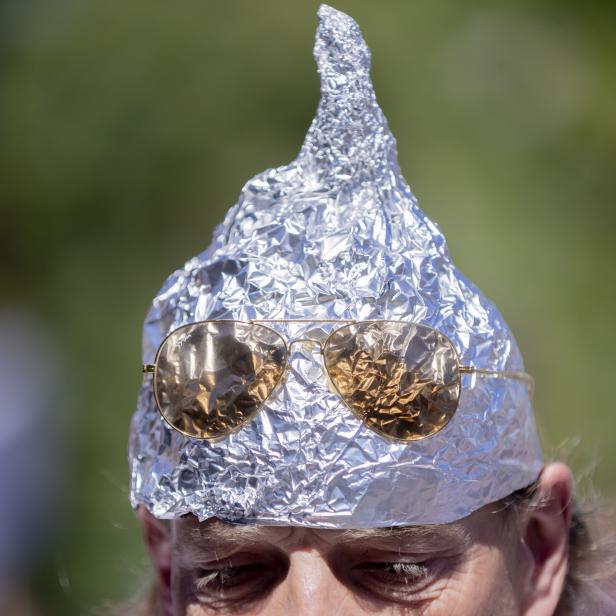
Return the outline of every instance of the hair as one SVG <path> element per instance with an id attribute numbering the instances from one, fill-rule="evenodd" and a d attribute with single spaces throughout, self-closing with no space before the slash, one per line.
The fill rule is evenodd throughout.
<path id="1" fill-rule="evenodd" d="M 575 500 L 572 504 L 572 516 L 569 531 L 568 556 L 568 571 L 560 600 L 554 616 L 572 616 L 592 612 L 598 587 L 616 576 L 616 540 L 610 534 L 606 527 L 608 515 L 595 504 L 582 507 Z M 538 480 L 532 484 L 509 495 L 496 504 L 495 513 L 502 515 L 504 524 L 514 524 L 526 512 L 542 505 Z M 108 616 L 161 616 L 157 584 L 150 583 L 137 598 L 123 605 L 103 611 Z M 391 528 L 372 529 L 375 534 L 385 535 Z"/>

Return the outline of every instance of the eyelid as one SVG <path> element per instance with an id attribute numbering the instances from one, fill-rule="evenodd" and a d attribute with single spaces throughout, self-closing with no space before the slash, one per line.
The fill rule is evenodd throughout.
<path id="1" fill-rule="evenodd" d="M 355 566 L 356 569 L 364 570 L 368 570 L 372 568 L 377 569 L 385 569 L 389 567 L 398 567 L 402 569 L 406 567 L 410 568 L 415 567 L 419 568 L 420 567 L 426 568 L 431 564 L 434 559 L 426 559 L 421 561 L 415 560 L 376 560 L 363 562 Z"/>
<path id="2" fill-rule="evenodd" d="M 195 583 L 198 591 L 206 591 L 210 585 L 233 586 L 234 580 L 236 585 L 240 585 L 258 577 L 262 573 L 268 574 L 267 566 L 262 563 L 248 563 L 250 564 L 239 565 L 221 566 L 209 569 L 201 568 Z M 243 574 L 248 574 L 250 580 L 242 579 Z"/>
<path id="3" fill-rule="evenodd" d="M 425 580 L 429 575 L 433 575 L 439 572 L 443 567 L 436 564 L 434 560 L 412 561 L 403 561 L 388 560 L 384 561 L 370 561 L 361 563 L 353 567 L 353 573 L 361 575 L 374 575 L 374 577 L 389 578 L 393 581 L 397 579 L 413 579 L 419 581 Z"/>
<path id="4" fill-rule="evenodd" d="M 355 559 L 342 566 L 346 569 L 345 573 L 340 572 L 353 585 L 365 592 L 379 597 L 385 600 L 402 600 L 397 595 L 404 595 L 404 601 L 418 601 L 417 595 L 448 579 L 461 564 L 464 560 L 463 555 L 459 554 L 445 556 L 437 555 L 401 555 L 389 552 L 385 554 L 371 554 L 361 559 Z M 399 573 L 390 570 L 399 565 Z"/>
<path id="5" fill-rule="evenodd" d="M 392 602 L 402 605 L 409 606 L 418 605 L 431 598 L 434 587 L 444 582 L 444 575 L 448 570 L 445 564 L 437 559 L 416 563 L 388 561 L 384 562 L 371 562 L 352 568 L 349 580 L 356 589 L 363 594 L 367 594 L 381 601 Z M 417 567 L 416 571 L 408 571 L 392 572 L 387 570 L 400 564 L 401 568 L 412 567 Z"/>
<path id="6" fill-rule="evenodd" d="M 247 553 L 245 552 L 227 557 L 193 563 L 190 568 L 201 578 L 211 577 L 213 582 L 217 576 L 223 576 L 226 574 L 231 576 L 238 575 L 240 576 L 245 573 L 252 573 L 255 578 L 272 579 L 281 576 L 289 567 L 288 559 L 281 559 L 272 554 L 265 554 Z"/>

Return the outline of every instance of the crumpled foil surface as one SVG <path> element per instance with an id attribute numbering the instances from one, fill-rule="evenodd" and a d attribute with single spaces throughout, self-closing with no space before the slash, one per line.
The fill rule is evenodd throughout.
<path id="1" fill-rule="evenodd" d="M 206 319 L 396 319 L 431 325 L 452 340 L 463 364 L 491 370 L 524 370 L 517 344 L 495 306 L 453 266 L 442 234 L 420 209 L 398 166 L 395 141 L 374 95 L 369 73 L 371 53 L 352 18 L 325 5 L 318 10 L 319 22 L 314 52 L 321 80 L 321 100 L 299 155 L 291 164 L 263 172 L 245 184 L 238 201 L 215 232 L 211 246 L 169 277 L 153 302 L 144 325 L 144 362 L 151 363 L 164 336 L 181 325 Z M 130 441 L 131 503 L 144 505 L 156 518 L 175 518 L 191 512 L 201 520 L 214 516 L 230 521 L 268 525 L 296 525 L 327 528 L 349 528 L 448 523 L 535 481 L 543 464 L 527 384 L 518 380 L 463 374 L 459 410 L 443 430 L 423 440 L 401 443 L 384 439 L 364 426 L 329 387 L 318 346 L 293 344 L 286 379 L 255 418 L 237 432 L 218 442 L 194 440 L 174 431 L 161 419 L 153 397 L 151 375 L 145 375 L 132 423 Z M 273 324 L 288 340 L 326 334 L 336 325 L 319 323 Z"/>

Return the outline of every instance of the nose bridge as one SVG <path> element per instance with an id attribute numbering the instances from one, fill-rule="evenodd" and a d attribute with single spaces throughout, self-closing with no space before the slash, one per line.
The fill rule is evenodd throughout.
<path id="1" fill-rule="evenodd" d="M 319 349 L 321 354 L 323 354 L 323 343 L 317 339 L 307 338 L 298 338 L 290 341 L 287 345 L 289 352 L 295 344 L 302 343 L 308 345 L 317 346 Z"/>
<path id="2" fill-rule="evenodd" d="M 303 616 L 320 616 L 335 613 L 331 610 L 336 603 L 336 598 L 338 583 L 325 559 L 315 550 L 300 550 L 293 553 L 291 557 L 291 564 L 287 578 L 287 599 L 286 603 L 291 613 Z"/>

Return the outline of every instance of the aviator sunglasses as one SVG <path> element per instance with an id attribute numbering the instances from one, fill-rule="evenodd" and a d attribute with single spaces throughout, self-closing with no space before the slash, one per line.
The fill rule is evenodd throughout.
<path id="1" fill-rule="evenodd" d="M 260 411 L 285 376 L 291 347 L 295 344 L 308 342 L 319 346 L 327 374 L 334 389 L 351 411 L 370 429 L 384 437 L 406 442 L 426 438 L 443 429 L 456 413 L 460 397 L 462 374 L 472 374 L 480 377 L 509 378 L 526 381 L 532 393 L 533 378 L 525 372 L 488 370 L 462 365 L 453 343 L 441 332 L 427 325 L 398 321 L 346 321 L 273 319 L 248 321 L 222 320 L 201 321 L 182 326 L 170 333 L 162 342 L 156 354 L 154 364 L 143 364 L 143 373 L 153 373 L 153 392 L 160 414 L 171 427 L 187 436 L 198 439 L 220 439 L 240 429 Z M 322 341 L 304 337 L 288 341 L 267 323 L 345 323 L 335 329 Z"/>

